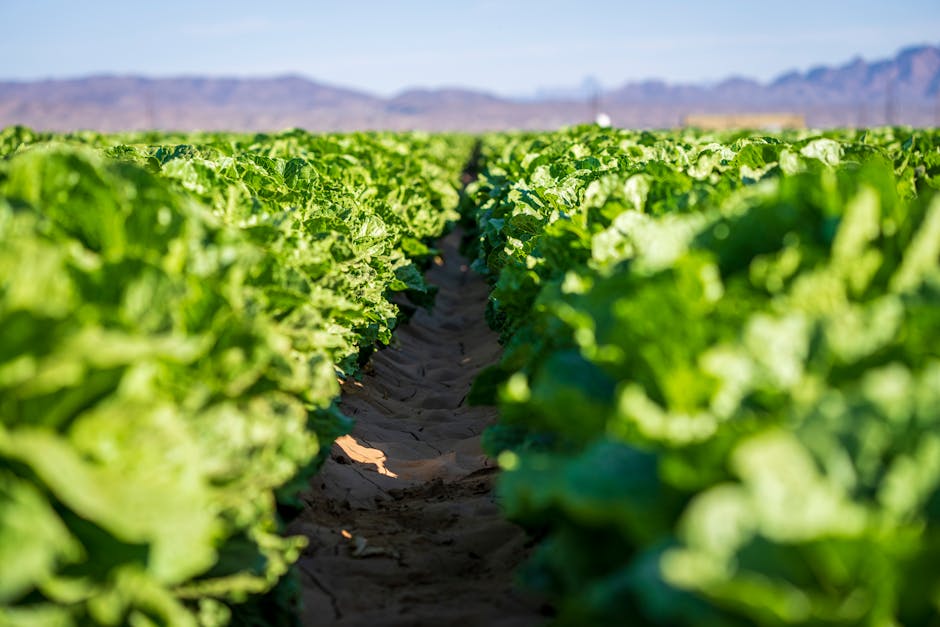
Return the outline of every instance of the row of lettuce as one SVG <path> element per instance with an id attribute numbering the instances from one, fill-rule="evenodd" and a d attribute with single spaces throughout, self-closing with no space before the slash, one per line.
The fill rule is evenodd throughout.
<path id="1" fill-rule="evenodd" d="M 270 589 L 297 558 L 306 540 L 279 535 L 278 507 L 288 504 L 350 422 L 335 409 L 339 376 L 351 375 L 372 346 L 388 342 L 399 315 L 397 292 L 423 305 L 433 296 L 420 271 L 433 252 L 428 246 L 456 215 L 459 177 L 472 142 L 466 137 L 389 134 L 311 135 L 297 130 L 276 135 L 189 134 L 47 135 L 12 127 L 0 132 L 0 623 L 14 625 L 218 625 L 230 621 L 232 607 Z"/>
<path id="2" fill-rule="evenodd" d="M 642 133 L 582 127 L 555 133 L 488 136 L 482 144 L 483 173 L 469 189 L 465 211 L 479 229 L 471 245 L 476 267 L 494 283 L 488 314 L 507 346 L 502 362 L 479 378 L 472 393 L 477 402 L 499 401 L 502 422 L 486 433 L 485 444 L 506 470 L 498 494 L 507 513 L 542 540 L 523 577 L 557 604 L 559 625 L 927 625 L 940 618 L 940 362 L 940 132 L 895 129 L 758 136 L 685 132 Z"/>

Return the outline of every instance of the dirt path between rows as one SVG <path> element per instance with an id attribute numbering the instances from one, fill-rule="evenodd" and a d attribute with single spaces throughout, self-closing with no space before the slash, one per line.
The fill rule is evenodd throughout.
<path id="1" fill-rule="evenodd" d="M 457 251 L 459 233 L 453 233 L 441 242 L 443 264 L 433 266 L 426 278 L 440 288 L 433 312 L 420 311 L 397 331 L 392 346 L 375 354 L 360 381 L 344 384 L 341 409 L 357 421 L 353 432 L 337 441 L 330 458 L 304 495 L 305 510 L 287 531 L 307 535 L 311 543 L 299 562 L 304 604 L 303 625 L 382 626 L 477 626 L 522 627 L 544 623 L 538 601 L 513 590 L 513 572 L 528 552 L 523 532 L 503 519 L 491 493 L 497 469 L 480 449 L 480 433 L 496 419 L 495 408 L 466 407 L 465 397 L 477 372 L 499 358 L 500 346 L 483 318 L 488 286 L 467 267 Z"/>

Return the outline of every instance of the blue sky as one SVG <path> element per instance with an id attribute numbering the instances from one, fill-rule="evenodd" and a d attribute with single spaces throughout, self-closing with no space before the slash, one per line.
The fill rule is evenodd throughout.
<path id="1" fill-rule="evenodd" d="M 432 87 L 462 85 L 509 95 L 526 95 L 539 87 L 574 86 L 590 75 L 609 87 L 644 78 L 706 82 L 737 74 L 767 80 L 787 70 L 842 63 L 857 55 L 870 60 L 889 56 L 908 44 L 940 43 L 940 0 L 789 0 L 785 2 L 679 1 L 675 0 L 580 2 L 548 0 L 470 0 L 306 1 L 199 2 L 195 0 L 122 1 L 102 0 L 0 0 L 0 23 L 5 25 L 0 44 L 0 80 L 82 76 L 94 73 L 136 73 L 155 76 L 193 74 L 251 76 L 297 73 L 320 80 L 388 95 L 410 86 Z"/>

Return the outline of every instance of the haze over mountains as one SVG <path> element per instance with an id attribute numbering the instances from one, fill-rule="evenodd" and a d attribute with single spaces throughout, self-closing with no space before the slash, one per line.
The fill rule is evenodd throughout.
<path id="1" fill-rule="evenodd" d="M 552 128 L 591 120 L 598 111 L 606 112 L 617 126 L 642 128 L 678 126 L 686 114 L 786 112 L 804 114 L 808 125 L 820 127 L 877 125 L 886 123 L 931 126 L 940 125 L 940 46 L 919 46 L 901 50 L 894 58 L 868 62 L 858 58 L 837 67 L 820 66 L 805 72 L 789 72 L 766 84 L 743 78 L 731 78 L 714 85 L 671 84 L 654 80 L 631 83 L 584 98 L 571 97 L 563 90 L 544 90 L 537 99 L 512 99 L 467 89 L 411 89 L 386 99 L 365 92 L 323 84 L 298 76 L 267 78 L 244 78 L 104 76 L 29 82 L 0 82 L 0 127 L 17 123 L 45 130 L 93 129 L 107 131 L 140 129 L 277 130 L 297 126 L 313 130 L 408 129 L 477 131 L 516 128 Z"/>

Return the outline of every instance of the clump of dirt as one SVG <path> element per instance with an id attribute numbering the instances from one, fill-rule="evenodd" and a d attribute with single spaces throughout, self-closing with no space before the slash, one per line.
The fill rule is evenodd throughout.
<path id="1" fill-rule="evenodd" d="M 465 399 L 476 373 L 497 360 L 501 351 L 495 334 L 485 325 L 484 312 L 488 288 L 467 266 L 458 253 L 459 231 L 442 240 L 441 255 L 426 277 L 440 289 L 432 312 L 421 310 L 397 331 L 394 345 L 375 354 L 360 382 L 348 381 L 343 386 L 342 410 L 357 421 L 352 433 L 336 441 L 330 457 L 303 497 L 306 507 L 287 531 L 308 536 L 310 544 L 299 564 L 304 593 L 304 625 L 387 626 L 448 625 L 518 627 L 541 624 L 540 602 L 514 589 L 513 572 L 529 551 L 525 534 L 503 518 L 491 490 L 498 470 L 480 448 L 481 431 L 496 419 L 495 408 L 467 407 Z"/>

